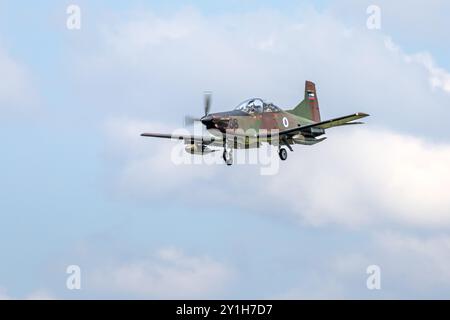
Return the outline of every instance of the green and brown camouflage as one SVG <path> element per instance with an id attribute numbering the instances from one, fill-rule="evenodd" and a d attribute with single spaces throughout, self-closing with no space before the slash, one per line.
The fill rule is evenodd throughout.
<path id="1" fill-rule="evenodd" d="M 226 134 L 233 138 L 237 135 L 241 135 L 247 133 L 247 143 L 235 143 L 234 148 L 245 148 L 260 147 L 252 138 L 252 133 L 280 131 L 320 122 L 320 113 L 315 85 L 312 81 L 306 81 L 305 86 L 304 99 L 293 110 L 284 111 L 272 104 L 263 101 L 257 98 L 247 100 L 243 103 L 245 111 L 236 109 L 231 111 L 211 114 L 201 119 L 201 121 L 214 136 Z M 323 129 L 307 132 L 303 135 L 299 134 L 288 138 L 288 142 L 292 144 L 301 144 L 312 145 L 325 139 L 315 139 L 315 137 L 324 133 Z M 278 142 L 273 139 L 263 139 L 260 137 L 259 142 L 267 142 L 275 144 Z M 251 108 L 251 103 L 255 104 L 260 103 L 260 109 L 256 108 Z"/>
<path id="2" fill-rule="evenodd" d="M 260 147 L 262 142 L 279 146 L 281 159 L 286 160 L 287 152 L 280 147 L 285 146 L 293 152 L 291 145 L 295 144 L 312 145 L 325 140 L 325 129 L 333 127 L 361 123 L 354 121 L 369 115 L 365 113 L 358 113 L 325 121 L 321 121 L 320 111 L 315 83 L 309 81 L 305 82 L 304 98 L 295 108 L 285 111 L 271 103 L 266 102 L 258 98 L 249 99 L 241 103 L 232 111 L 213 113 L 209 113 L 210 105 L 210 97 L 206 95 L 205 104 L 205 116 L 196 120 L 201 122 L 209 132 L 211 136 L 177 135 L 145 133 L 141 136 L 178 139 L 183 140 L 187 146 L 186 151 L 190 153 L 203 155 L 215 151 L 207 147 L 214 146 L 224 148 L 224 159 L 229 165 L 226 156 L 229 149 L 254 148 Z"/>

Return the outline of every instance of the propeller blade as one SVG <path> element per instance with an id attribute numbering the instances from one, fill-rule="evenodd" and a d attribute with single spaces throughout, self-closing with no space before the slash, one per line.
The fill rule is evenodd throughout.
<path id="1" fill-rule="evenodd" d="M 205 117 L 206 116 L 209 114 L 211 107 L 211 92 L 205 92 L 205 101 L 204 105 L 205 111 L 204 109 L 205 113 Z"/>
<path id="2" fill-rule="evenodd" d="M 204 93 L 204 113 L 205 111 L 204 117 L 201 118 L 189 116 L 190 115 L 185 116 L 184 121 L 184 125 L 187 126 L 192 125 L 197 121 L 202 122 L 203 119 L 209 115 L 211 107 L 211 92 L 208 92 L 208 91 Z"/>
<path id="3" fill-rule="evenodd" d="M 186 117 L 185 115 L 184 121 L 184 125 L 187 126 L 192 125 L 197 121 L 201 121 L 201 119 L 187 115 Z"/>

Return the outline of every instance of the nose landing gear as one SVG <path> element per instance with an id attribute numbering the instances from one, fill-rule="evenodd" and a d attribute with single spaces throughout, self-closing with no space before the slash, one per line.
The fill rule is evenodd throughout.
<path id="1" fill-rule="evenodd" d="M 231 166 L 233 163 L 232 150 L 230 149 L 231 150 L 224 149 L 223 156 L 223 158 L 225 162 L 228 166 Z"/>

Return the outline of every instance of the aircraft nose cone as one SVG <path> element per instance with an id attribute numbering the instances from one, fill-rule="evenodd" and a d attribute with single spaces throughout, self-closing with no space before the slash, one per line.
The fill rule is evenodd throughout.
<path id="1" fill-rule="evenodd" d="M 211 115 L 207 115 L 201 118 L 201 122 L 205 125 L 206 125 L 212 122 L 213 118 Z"/>

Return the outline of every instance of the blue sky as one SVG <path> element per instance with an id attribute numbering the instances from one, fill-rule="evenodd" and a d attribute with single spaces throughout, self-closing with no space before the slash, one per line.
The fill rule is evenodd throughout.
<path id="1" fill-rule="evenodd" d="M 444 268 L 449 261 L 447 232 L 450 225 L 450 206 L 443 191 L 448 186 L 449 132 L 444 123 L 449 115 L 450 80 L 445 16 L 446 3 L 418 1 L 392 4 L 381 0 L 382 28 L 374 31 L 366 29 L 366 3 L 350 1 L 284 1 L 171 2 L 117 1 L 76 2 L 82 10 L 82 30 L 66 30 L 66 8 L 69 2 L 47 1 L 31 4 L 18 1 L 0 1 L 0 104 L 0 130 L 2 134 L 0 225 L 0 298 L 342 298 L 447 298 L 450 291 L 450 273 Z M 364 128 L 330 130 L 326 144 L 308 148 L 299 146 L 276 176 L 262 178 L 256 166 L 173 166 L 170 151 L 175 142 L 141 140 L 139 133 L 154 128 L 169 131 L 180 125 L 184 114 L 200 114 L 203 90 L 214 91 L 213 111 L 226 109 L 251 96 L 262 96 L 284 106 L 296 105 L 302 94 L 305 79 L 317 82 L 323 119 L 362 110 L 372 114 Z M 82 291 L 68 291 L 65 286 L 67 265 L 78 264 L 82 270 Z M 366 266 L 381 265 L 383 290 L 373 291 L 366 289 Z M 423 29 L 416 21 L 430 21 Z M 423 267 L 433 272 L 423 274 Z"/>

